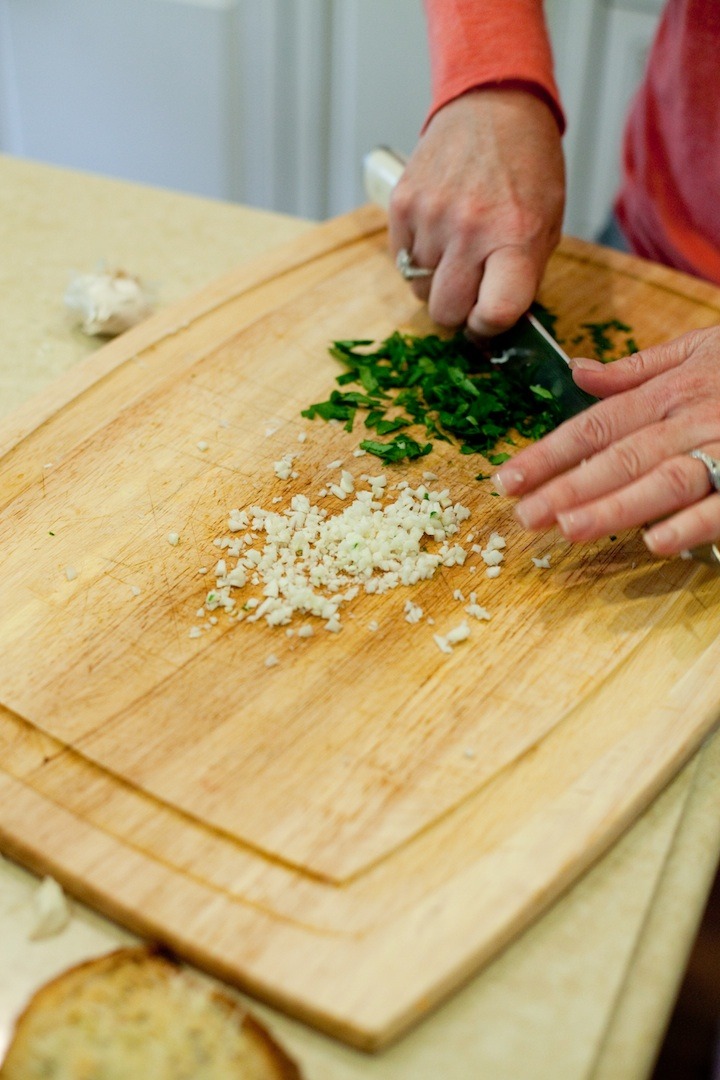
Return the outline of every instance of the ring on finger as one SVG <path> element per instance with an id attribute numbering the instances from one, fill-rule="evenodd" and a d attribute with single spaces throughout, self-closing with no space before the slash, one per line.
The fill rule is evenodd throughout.
<path id="1" fill-rule="evenodd" d="M 701 462 L 706 468 L 709 481 L 714 492 L 720 492 L 720 461 L 701 450 L 697 449 L 689 452 L 689 456 Z M 720 543 L 716 542 L 700 546 L 681 554 L 685 557 L 691 557 L 716 567 L 720 566 Z"/>
<path id="2" fill-rule="evenodd" d="M 417 266 L 413 261 L 411 253 L 406 248 L 401 248 L 398 252 L 396 258 L 396 266 L 402 276 L 406 281 L 433 276 L 433 269 Z"/>
<path id="3" fill-rule="evenodd" d="M 720 460 L 715 459 L 708 454 L 701 450 L 697 449 L 689 452 L 689 456 L 700 461 L 706 468 L 709 481 L 713 490 L 720 493 Z"/>

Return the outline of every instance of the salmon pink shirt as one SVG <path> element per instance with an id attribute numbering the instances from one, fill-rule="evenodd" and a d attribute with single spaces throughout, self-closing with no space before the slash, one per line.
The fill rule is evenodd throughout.
<path id="1" fill-rule="evenodd" d="M 622 181 L 615 208 L 622 228 L 634 252 L 720 284 L 720 0 L 667 0 L 642 83 L 631 107 L 624 135 Z M 490 86 L 519 86 L 547 101 L 563 131 L 563 114 L 553 74 L 552 58 L 541 0 L 425 0 L 429 31 L 433 94 L 431 114 L 467 90 Z"/>

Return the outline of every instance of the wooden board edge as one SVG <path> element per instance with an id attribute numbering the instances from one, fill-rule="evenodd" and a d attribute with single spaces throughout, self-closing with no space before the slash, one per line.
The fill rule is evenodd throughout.
<path id="1" fill-rule="evenodd" d="M 564 234 L 556 252 L 584 262 L 604 266 L 613 271 L 683 297 L 693 302 L 705 305 L 720 311 L 720 287 L 702 279 L 637 255 L 624 252 Z"/>
<path id="2" fill-rule="evenodd" d="M 39 393 L 0 420 L 0 458 L 5 455 L 52 416 L 116 369 L 143 351 L 180 332 L 193 322 L 250 290 L 335 250 L 386 230 L 388 222 L 383 211 L 373 205 L 366 205 L 320 224 L 303 235 L 253 258 L 189 296 L 168 306 L 108 343 L 61 374 Z M 563 235 L 557 253 L 606 266 L 610 269 L 666 289 L 695 302 L 705 304 L 720 311 L 720 289 L 709 283 L 657 263 L 573 237 Z"/>
<path id="3" fill-rule="evenodd" d="M 41 807 L 43 830 L 57 830 L 49 858 L 33 839 L 38 824 L 29 821 L 24 839 L 0 822 L 2 845 L 10 855 L 39 872 L 53 874 L 73 894 L 135 932 L 162 941 L 187 960 L 330 1035 L 361 1050 L 375 1052 L 396 1041 L 470 979 L 570 887 L 631 826 L 716 727 L 720 719 L 711 676 L 717 666 L 720 644 L 706 651 L 674 689 L 667 704 L 656 709 L 642 727 L 595 762 L 566 792 L 533 818 L 507 842 L 427 896 L 402 917 L 354 939 L 329 939 L 282 923 L 272 948 L 272 975 L 241 966 L 226 950 L 210 952 L 198 938 L 191 920 L 178 924 L 176 907 L 183 880 L 181 873 L 159 866 L 142 853 L 124 849 L 139 872 L 156 879 L 170 913 L 133 904 L 107 887 L 106 860 L 123 842 L 53 804 L 3 771 L 4 779 L 18 785 Z M 93 873 L 82 876 L 61 853 L 70 818 L 78 822 L 90 846 L 102 846 L 104 856 L 93 859 Z M 240 903 L 224 904 L 208 894 L 205 901 L 217 920 L 237 913 Z M 580 840 L 575 830 L 570 850 L 562 843 L 570 833 L 561 827 L 564 819 L 586 823 Z M 514 880 L 513 903 L 493 892 L 494 881 Z M 273 920 L 269 913 L 241 912 L 249 928 Z M 338 991 L 337 970 L 353 973 L 346 996 Z M 646 779 L 633 788 L 626 780 L 640 772 Z M 392 977 L 393 967 L 403 975 L 396 984 Z M 80 858 L 83 849 L 73 843 L 72 852 Z M 383 955 L 382 973 L 378 968 L 377 955 Z M 467 895 L 478 898 L 468 907 Z"/>
<path id="4" fill-rule="evenodd" d="M 665 705 L 656 708 L 644 724 L 595 762 L 577 780 L 575 784 L 534 817 L 505 844 L 418 904 L 408 925 L 392 927 L 391 939 L 413 964 L 417 993 L 427 1007 L 421 1015 L 445 1001 L 573 886 L 643 814 L 720 726 L 716 673 L 720 662 L 720 641 L 705 652 L 677 684 Z M 446 932 L 434 944 L 445 963 L 445 976 L 433 986 L 423 984 L 427 960 L 418 947 L 418 934 L 433 910 L 442 914 Z M 493 932 L 473 949 L 467 945 L 478 938 L 478 924 L 487 927 L 491 913 L 485 909 L 495 881 L 511 877 L 516 882 L 516 907 L 499 918 Z M 399 999 L 393 1019 L 386 1022 L 379 1039 L 363 1049 L 383 1048 L 411 1029 L 420 1019 L 416 1000 L 407 1000 L 401 1009 Z M 563 819 L 576 824 L 585 817 L 587 824 L 580 841 L 575 828 L 574 849 L 564 853 L 561 842 L 572 832 L 561 827 Z M 467 894 L 484 898 L 468 912 L 452 901 Z M 366 1028 L 378 1031 L 381 1026 L 367 1018 Z M 502 910 L 507 898 L 497 897 L 497 910 Z M 463 942 L 453 962 L 452 948 Z M 522 857 L 530 851 L 534 855 L 523 863 Z M 546 868 L 542 876 L 537 874 L 538 865 Z M 517 864 L 509 875 L 508 864 Z M 638 773 L 645 778 L 638 784 Z"/>

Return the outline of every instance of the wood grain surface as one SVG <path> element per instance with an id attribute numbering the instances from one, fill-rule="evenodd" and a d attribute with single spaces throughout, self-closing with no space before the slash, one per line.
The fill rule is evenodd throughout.
<path id="1" fill-rule="evenodd" d="M 106 346 L 0 428 L 1 551 L 0 608 L 0 835 L 4 849 L 36 869 L 53 873 L 73 893 L 221 976 L 359 1047 L 375 1049 L 407 1029 L 531 921 L 631 823 L 717 723 L 720 699 L 716 631 L 720 577 L 698 563 L 653 561 L 635 532 L 588 546 L 521 534 L 509 504 L 474 477 L 487 463 L 442 444 L 419 463 L 390 466 L 351 454 L 363 435 L 299 416 L 308 403 L 328 396 L 339 368 L 326 349 L 334 338 L 384 337 L 395 328 L 428 331 L 427 315 L 391 265 L 381 212 L 367 208 L 318 228 Z M 232 624 L 225 616 L 195 639 L 189 635 L 210 583 L 197 569 L 214 565 L 231 507 L 284 508 L 297 491 L 316 499 L 338 458 L 351 471 L 418 483 L 428 468 L 472 514 L 459 535 L 501 533 L 508 539 L 503 574 L 491 581 L 478 554 L 416 586 L 355 598 L 337 635 L 322 628 L 304 641 L 264 622 Z M 586 322 L 623 319 L 642 347 L 719 320 L 719 290 L 636 259 L 566 238 L 550 264 L 540 298 L 558 314 L 558 334 L 575 354 L 588 353 Z M 465 618 L 456 588 L 492 612 L 449 657 L 432 640 Z M 278 480 L 272 464 L 289 450 L 297 478 Z M 409 625 L 402 610 L 409 598 L 435 620 Z M 531 558 L 548 554 L 550 570 L 537 569 Z"/>

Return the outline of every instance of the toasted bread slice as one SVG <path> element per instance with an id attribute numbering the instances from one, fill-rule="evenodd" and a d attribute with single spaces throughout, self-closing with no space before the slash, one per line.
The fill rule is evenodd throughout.
<path id="1" fill-rule="evenodd" d="M 302 1080 L 298 1068 L 257 1021 L 229 996 L 215 992 L 169 958 L 150 948 L 125 948 L 74 967 L 41 988 L 20 1017 L 0 1075 L 1 1080 L 221 1080 Z"/>

